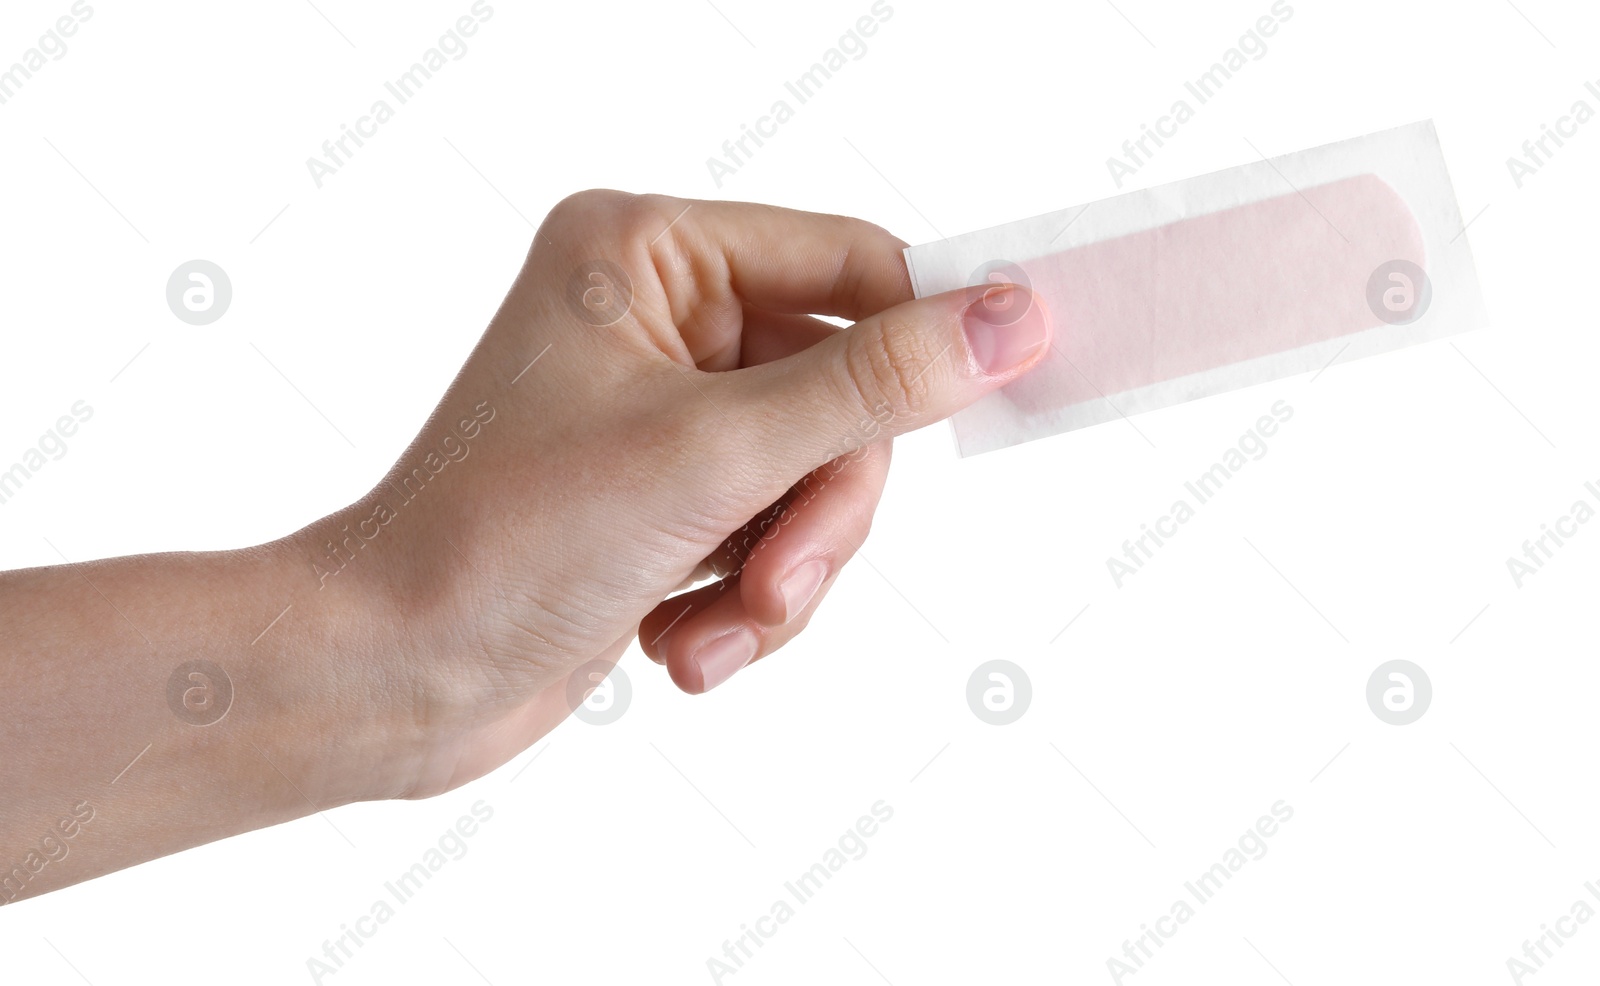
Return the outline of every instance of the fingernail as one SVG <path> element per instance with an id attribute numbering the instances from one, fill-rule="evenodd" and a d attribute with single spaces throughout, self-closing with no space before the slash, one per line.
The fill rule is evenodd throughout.
<path id="1" fill-rule="evenodd" d="M 828 573 L 828 563 L 818 558 L 799 565 L 786 577 L 780 582 L 778 587 L 785 604 L 783 622 L 787 623 L 800 614 L 810 602 L 820 588 Z"/>
<path id="2" fill-rule="evenodd" d="M 708 691 L 725 681 L 749 663 L 755 656 L 758 645 L 755 635 L 747 630 L 741 629 L 714 639 L 701 646 L 691 657 L 700 671 L 702 682 L 701 691 Z"/>
<path id="3" fill-rule="evenodd" d="M 978 366 L 986 373 L 991 375 L 1003 373 L 1031 359 L 1049 338 L 1045 311 L 1031 292 L 1013 283 L 989 288 L 963 311 L 963 327 L 968 345 Z"/>

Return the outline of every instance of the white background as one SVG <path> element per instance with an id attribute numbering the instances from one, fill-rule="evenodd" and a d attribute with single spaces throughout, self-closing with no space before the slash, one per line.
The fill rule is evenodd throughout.
<path id="1" fill-rule="evenodd" d="M 1508 982 L 1507 961 L 1600 879 L 1594 787 L 1596 524 L 1589 524 L 1519 590 L 1505 565 L 1599 480 L 1594 292 L 1598 120 L 1519 190 L 1504 163 L 1600 79 L 1596 10 L 1576 2 L 1293 0 L 1294 18 L 1127 186 L 1145 186 L 1298 149 L 1428 117 L 1436 120 L 1479 266 L 1493 329 L 1145 415 L 961 461 L 942 427 L 903 439 L 873 535 L 802 639 L 705 698 L 685 697 L 635 651 L 624 660 L 635 700 L 615 725 L 569 722 L 513 764 L 448 796 L 420 803 L 358 805 L 141 866 L 0 912 L 0 964 L 9 983 L 308 983 L 307 964 L 480 798 L 494 817 L 329 983 L 713 982 L 706 965 L 879 799 L 894 817 L 729 983 L 1111 982 L 1106 964 L 1280 798 L 1294 817 L 1134 978 L 1133 983 Z M 304 166 L 470 7 L 468 1 L 272 3 L 98 4 L 69 47 L 0 109 L 1 462 L 12 463 L 77 399 L 95 416 L 0 512 L 0 567 L 58 563 L 123 553 L 242 546 L 284 534 L 366 493 L 413 435 L 495 310 L 544 211 L 568 192 L 591 186 L 759 201 L 864 216 L 917 243 L 1115 193 L 1105 162 L 1269 10 L 1268 1 L 893 4 L 893 18 L 720 190 L 704 164 L 856 22 L 868 0 L 525 5 L 499 0 L 476 38 L 319 190 Z M 1256 460 L 1120 590 L 1105 565 L 1277 400 L 1295 413 Z M 221 322 L 191 328 L 166 309 L 167 275 L 196 256 L 228 270 L 235 300 Z M 1379 722 L 1363 694 L 1374 667 L 1396 657 L 1418 662 L 1433 681 L 1433 706 L 1408 727 Z M 1032 679 L 1033 705 L 1014 726 L 985 725 L 966 706 L 967 678 L 989 659 L 1016 661 Z M 11 0 L 0 9 L 0 65 L 16 57 L 69 8 L 68 0 Z M 1539 974 L 1538 986 L 1592 981 L 1600 967 L 1599 920 L 1581 927 Z"/>

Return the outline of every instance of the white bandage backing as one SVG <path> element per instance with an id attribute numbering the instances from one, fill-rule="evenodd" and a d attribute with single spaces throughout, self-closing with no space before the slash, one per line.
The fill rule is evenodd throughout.
<path id="1" fill-rule="evenodd" d="M 1055 332 L 1051 353 L 1030 373 L 952 418 L 960 454 L 973 454 L 1283 377 L 1480 327 L 1485 323 L 1472 256 L 1431 120 L 909 248 L 905 254 L 917 298 L 975 284 L 1013 281 L 1030 287 L 1049 314 Z"/>

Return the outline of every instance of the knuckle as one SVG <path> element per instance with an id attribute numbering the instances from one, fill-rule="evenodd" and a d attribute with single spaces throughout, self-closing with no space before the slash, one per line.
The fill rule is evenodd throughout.
<path id="1" fill-rule="evenodd" d="M 934 396 L 932 375 L 925 373 L 933 355 L 928 344 L 915 325 L 898 321 L 882 321 L 874 330 L 851 334 L 848 341 L 846 366 L 850 381 L 866 409 L 874 412 L 885 407 L 896 415 L 918 416 L 930 408 Z"/>
<path id="2" fill-rule="evenodd" d="M 618 213 L 618 220 L 626 236 L 631 240 L 641 237 L 648 240 L 656 236 L 676 215 L 683 206 L 672 207 L 679 201 L 667 195 L 650 193 L 629 196 L 628 201 L 621 204 Z"/>
<path id="3" fill-rule="evenodd" d="M 554 205 L 548 214 L 547 223 L 562 230 L 573 227 L 580 227 L 592 222 L 599 216 L 608 213 L 621 206 L 634 195 L 610 189 L 591 188 L 569 194 Z"/>
<path id="4" fill-rule="evenodd" d="M 686 201 L 659 194 L 636 194 L 612 189 L 592 188 L 572 193 L 558 201 L 548 212 L 539 234 L 555 239 L 591 240 L 603 229 L 608 237 L 625 243 L 651 239 L 684 208 Z"/>
<path id="5" fill-rule="evenodd" d="M 535 235 L 529 251 L 535 251 L 560 243 L 567 249 L 593 238 L 595 231 L 610 225 L 610 217 L 621 207 L 623 200 L 632 197 L 625 193 L 607 189 L 587 189 L 567 195 L 550 208 Z"/>

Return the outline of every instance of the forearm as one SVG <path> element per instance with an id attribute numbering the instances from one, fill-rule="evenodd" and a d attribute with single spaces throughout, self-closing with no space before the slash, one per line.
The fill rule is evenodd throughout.
<path id="1" fill-rule="evenodd" d="M 305 534 L 242 551 L 148 555 L 0 574 L 0 609 L 5 627 L 0 651 L 0 905 L 193 846 L 357 800 L 402 794 L 419 745 L 408 742 L 409 711 L 386 678 L 380 627 L 395 626 L 376 611 L 385 597 L 355 576 L 334 589 L 321 589 L 305 559 Z"/>
<path id="2" fill-rule="evenodd" d="M 491 401 L 447 399 L 413 445 L 368 496 L 277 542 L 235 551 L 147 555 L 0 573 L 0 854 L 0 905 L 167 854 L 355 801 L 434 795 L 497 766 L 555 725 L 569 712 L 565 690 L 542 694 L 552 677 L 539 670 L 556 655 L 520 648 L 514 659 L 495 669 L 477 665 L 485 646 L 473 635 L 501 621 L 484 619 L 485 606 L 506 600 L 510 591 L 483 577 L 486 552 L 504 538 L 484 535 L 480 504 L 497 501 L 493 488 L 474 496 L 462 473 L 470 449 L 475 466 L 489 454 L 480 429 L 496 422 Z"/>

